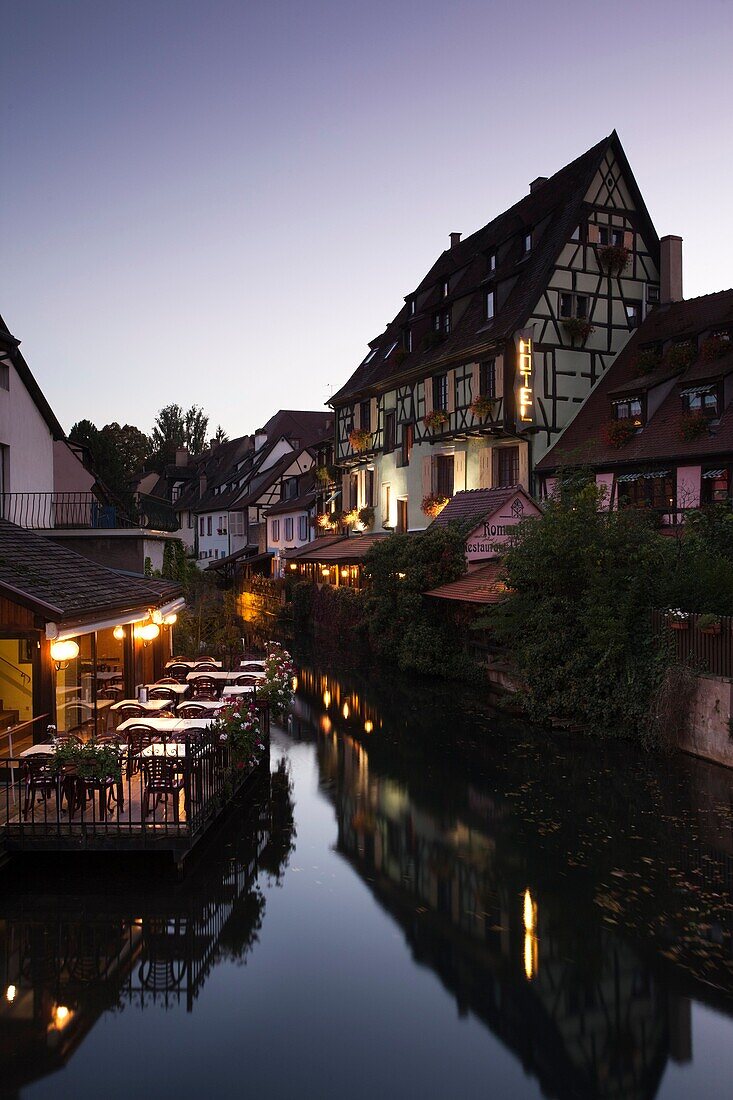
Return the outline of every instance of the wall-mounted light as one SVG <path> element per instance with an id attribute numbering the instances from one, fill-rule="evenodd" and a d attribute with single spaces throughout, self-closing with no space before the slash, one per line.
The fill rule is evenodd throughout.
<path id="1" fill-rule="evenodd" d="M 329 576 L 330 572 L 330 568 L 328 566 L 324 565 L 321 568 L 321 572 L 323 576 Z"/>
<path id="2" fill-rule="evenodd" d="M 6 990 L 5 995 L 7 1002 L 12 1004 L 15 1000 L 17 995 L 17 987 L 11 983 Z"/>
<path id="3" fill-rule="evenodd" d="M 172 613 L 163 618 L 163 624 L 169 627 L 173 626 L 177 620 L 177 613 Z"/>
<path id="4" fill-rule="evenodd" d="M 53 1025 L 56 1030 L 62 1030 L 70 1021 L 73 1015 L 72 1010 L 63 1005 L 59 1005 L 54 1008 L 52 1021 Z"/>
<path id="5" fill-rule="evenodd" d="M 297 563 L 293 562 L 289 564 L 289 568 L 292 572 L 293 571 L 297 570 Z"/>
<path id="6" fill-rule="evenodd" d="M 56 640 L 51 643 L 50 651 L 51 657 L 55 663 L 56 671 L 65 670 L 69 662 L 76 659 L 80 652 L 78 643 L 72 639 Z"/>
<path id="7" fill-rule="evenodd" d="M 121 625 L 119 625 L 114 628 L 113 633 L 113 637 L 118 641 L 123 641 L 126 636 L 125 628 Z"/>
<path id="8" fill-rule="evenodd" d="M 148 622 L 135 629 L 135 636 L 143 642 L 145 648 L 160 635 L 160 628 L 155 622 Z"/>

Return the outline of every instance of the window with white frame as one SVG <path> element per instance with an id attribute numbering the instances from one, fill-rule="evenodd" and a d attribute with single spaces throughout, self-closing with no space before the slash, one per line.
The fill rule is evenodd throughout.
<path id="1" fill-rule="evenodd" d="M 231 535 L 235 537 L 244 537 L 245 533 L 244 524 L 244 512 L 233 512 L 229 514 L 229 530 Z"/>

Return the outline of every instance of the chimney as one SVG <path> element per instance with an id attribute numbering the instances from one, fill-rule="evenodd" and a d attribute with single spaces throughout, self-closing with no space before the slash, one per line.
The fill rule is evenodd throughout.
<path id="1" fill-rule="evenodd" d="M 456 247 L 460 243 L 461 239 L 461 232 L 450 232 L 450 248 L 452 249 Z"/>
<path id="2" fill-rule="evenodd" d="M 660 302 L 664 304 L 683 300 L 682 267 L 682 238 L 674 235 L 668 235 L 660 239 Z"/>
<path id="3" fill-rule="evenodd" d="M 203 497 L 206 492 L 207 488 L 207 477 L 205 473 L 201 473 L 199 480 L 199 494 L 200 498 Z"/>
<path id="4" fill-rule="evenodd" d="M 176 467 L 184 467 L 188 465 L 189 453 L 187 447 L 183 447 L 176 450 L 175 463 Z"/>
<path id="5" fill-rule="evenodd" d="M 529 186 L 530 194 L 534 193 L 536 191 L 547 181 L 548 177 L 539 176 L 531 182 Z"/>

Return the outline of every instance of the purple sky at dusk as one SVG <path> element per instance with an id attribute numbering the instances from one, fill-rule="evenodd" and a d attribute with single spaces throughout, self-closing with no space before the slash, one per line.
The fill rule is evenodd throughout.
<path id="1" fill-rule="evenodd" d="M 149 431 L 156 409 L 170 401 L 201 404 L 233 436 L 252 430 L 279 407 L 319 407 L 363 359 L 368 339 L 380 332 L 456 230 L 469 233 L 524 195 L 532 178 L 552 173 L 616 127 L 658 230 L 684 236 L 686 296 L 727 288 L 733 283 L 733 219 L 730 212 L 733 9 L 731 0 L 662 0 L 465 2 L 157 0 L 0 0 L 3 47 L 0 100 L 4 154 L 0 209 L 3 247 L 0 310 L 66 430 L 77 418 L 135 423 Z"/>

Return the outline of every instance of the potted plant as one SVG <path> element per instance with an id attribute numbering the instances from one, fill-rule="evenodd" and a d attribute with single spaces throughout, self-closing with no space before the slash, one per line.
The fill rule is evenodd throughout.
<path id="1" fill-rule="evenodd" d="M 470 409 L 472 415 L 478 419 L 483 419 L 489 416 L 493 411 L 498 399 L 484 395 L 479 395 L 471 402 Z"/>
<path id="2" fill-rule="evenodd" d="M 599 265 L 608 272 L 609 275 L 619 275 L 627 266 L 631 257 L 631 250 L 621 245 L 605 245 L 598 248 L 598 257 Z"/>
<path id="3" fill-rule="evenodd" d="M 718 636 L 721 632 L 721 621 L 720 617 L 711 613 L 706 613 L 699 616 L 696 623 L 697 629 L 704 634 Z"/>
<path id="4" fill-rule="evenodd" d="M 562 323 L 564 328 L 573 341 L 577 339 L 582 343 L 593 333 L 594 327 L 588 319 L 575 317 L 564 318 Z"/>
<path id="5" fill-rule="evenodd" d="M 341 521 L 344 527 L 350 528 L 354 527 L 359 521 L 359 513 L 358 509 L 354 508 L 349 511 L 342 514 Z"/>
<path id="6" fill-rule="evenodd" d="M 711 336 L 703 341 L 700 348 L 700 355 L 703 362 L 708 363 L 713 361 L 733 351 L 733 346 L 730 340 L 720 336 Z"/>
<path id="7" fill-rule="evenodd" d="M 691 342 L 684 342 L 684 343 L 673 345 L 667 349 L 663 357 L 664 366 L 671 370 L 683 370 L 692 365 L 696 357 L 696 349 Z"/>
<path id="8" fill-rule="evenodd" d="M 265 661 L 265 680 L 258 684 L 257 691 L 258 699 L 266 699 L 274 716 L 279 718 L 291 706 L 293 695 L 293 684 L 294 668 L 290 655 L 281 644 L 274 642 L 267 642 L 267 657 Z"/>
<path id="9" fill-rule="evenodd" d="M 375 515 L 374 507 L 368 505 L 361 508 L 358 513 L 358 518 L 364 530 L 368 530 L 371 529 L 374 523 Z"/>
<path id="10" fill-rule="evenodd" d="M 678 631 L 683 631 L 688 629 L 689 621 L 689 617 L 688 613 L 679 609 L 669 609 L 667 613 L 667 624 L 670 629 Z"/>
<path id="11" fill-rule="evenodd" d="M 680 436 L 683 441 L 689 442 L 693 442 L 699 439 L 707 433 L 708 429 L 708 422 L 705 416 L 699 411 L 685 413 L 680 423 Z"/>
<path id="12" fill-rule="evenodd" d="M 619 449 L 624 446 L 629 439 L 636 433 L 636 427 L 635 422 L 629 417 L 618 419 L 613 419 L 605 426 L 605 435 L 608 443 L 614 448 Z"/>
<path id="13" fill-rule="evenodd" d="M 349 433 L 348 439 L 351 446 L 355 452 L 360 453 L 367 451 L 370 447 L 372 442 L 372 433 L 366 429 L 360 428 L 354 428 Z"/>
<path id="14" fill-rule="evenodd" d="M 93 780 L 100 780 L 112 779 L 118 782 L 121 781 L 121 748 L 107 743 L 101 744 L 92 739 L 86 743 L 70 742 L 56 742 L 52 767 L 58 773 L 76 774 L 80 779 Z"/>
<path id="15" fill-rule="evenodd" d="M 335 524 L 334 513 L 323 512 L 318 514 L 316 518 L 316 525 L 322 530 L 330 530 Z"/>
<path id="16" fill-rule="evenodd" d="M 422 419 L 423 424 L 426 429 L 432 431 L 438 430 L 443 424 L 447 423 L 449 419 L 448 414 L 445 410 L 439 409 L 434 409 L 425 415 Z"/>
<path id="17" fill-rule="evenodd" d="M 431 518 L 437 517 L 447 504 L 449 498 L 440 494 L 431 493 L 424 497 L 422 503 L 422 510 L 425 515 Z"/>
<path id="18" fill-rule="evenodd" d="M 220 743 L 229 746 L 232 769 L 237 771 L 250 770 L 259 762 L 264 746 L 261 736 L 259 715 L 255 704 L 243 697 L 239 701 L 229 704 L 219 712 L 212 728 Z"/>
<path id="19" fill-rule="evenodd" d="M 634 365 L 636 370 L 640 375 L 644 375 L 652 373 L 660 367 L 662 360 L 661 353 L 657 350 L 653 348 L 641 349 L 636 357 Z"/>

